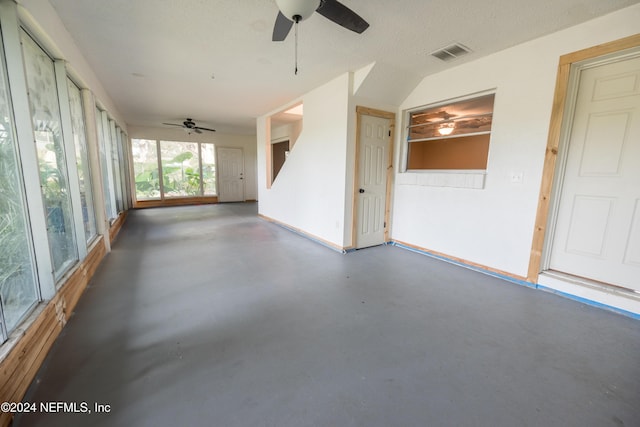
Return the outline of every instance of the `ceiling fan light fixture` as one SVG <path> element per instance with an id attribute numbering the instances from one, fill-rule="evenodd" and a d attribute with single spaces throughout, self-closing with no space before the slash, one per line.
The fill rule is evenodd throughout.
<path id="1" fill-rule="evenodd" d="M 320 4 L 320 0 L 276 0 L 276 3 L 279 9 L 286 18 L 295 21 L 294 17 L 298 17 L 297 22 L 302 21 L 310 17 L 318 8 Z"/>
<path id="2" fill-rule="evenodd" d="M 443 136 L 447 136 L 451 134 L 454 130 L 455 128 L 455 124 L 453 123 L 447 123 L 449 124 L 444 124 L 442 125 L 437 129 L 439 134 Z"/>

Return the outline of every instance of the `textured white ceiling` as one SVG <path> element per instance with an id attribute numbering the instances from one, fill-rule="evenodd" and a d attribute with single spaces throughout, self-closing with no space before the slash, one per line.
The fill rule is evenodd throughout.
<path id="1" fill-rule="evenodd" d="M 342 0 L 344 4 L 360 14 L 372 26 L 360 36 L 344 29 L 316 14 L 299 25 L 299 75 L 294 75 L 294 43 L 293 30 L 285 42 L 271 43 L 272 26 L 278 11 L 274 0 L 49 0 L 129 124 L 160 127 L 162 122 L 182 120 L 190 116 L 203 126 L 210 125 L 225 133 L 255 133 L 255 118 L 348 71 L 354 71 L 375 61 L 401 76 L 402 81 L 416 81 L 421 77 L 579 23 L 635 3 L 640 0 L 428 0 Z M 427 54 L 452 42 L 459 42 L 471 48 L 473 53 L 450 63 L 443 63 Z"/>

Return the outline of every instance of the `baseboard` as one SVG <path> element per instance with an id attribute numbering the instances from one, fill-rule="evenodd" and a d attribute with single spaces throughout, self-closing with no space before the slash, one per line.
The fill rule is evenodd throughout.
<path id="1" fill-rule="evenodd" d="M 435 251 L 397 240 L 392 240 L 389 244 L 416 252 L 466 268 L 470 269 L 515 283 L 525 286 L 536 288 L 535 284 L 527 281 L 525 277 L 483 265 Z"/>
<path id="2" fill-rule="evenodd" d="M 23 326 L 13 332 L 8 343 L 12 347 L 0 363 L 0 402 L 21 402 L 29 386 L 35 377 L 45 358 L 72 313 L 80 298 L 101 262 L 106 255 L 104 237 L 100 236 L 92 245 L 86 258 L 81 262 L 68 274 L 67 279 L 53 299 L 47 302 L 41 303 Z M 9 426 L 13 417 L 13 413 L 0 412 L 0 426 Z"/>
<path id="3" fill-rule="evenodd" d="M 123 225 L 125 221 L 128 214 L 128 210 L 124 212 L 121 212 L 111 225 L 109 231 L 110 244 L 113 244 Z"/>
<path id="4" fill-rule="evenodd" d="M 520 285 L 547 292 L 583 303 L 587 305 L 614 312 L 618 314 L 640 320 L 640 296 L 625 295 L 612 289 L 592 287 L 588 287 L 581 283 L 576 283 L 566 279 L 560 279 L 557 275 L 541 273 L 538 279 L 538 283 L 529 282 L 523 277 L 437 252 L 414 245 L 394 240 L 390 243 L 395 246 L 425 255 L 466 268 Z"/>
<path id="5" fill-rule="evenodd" d="M 342 253 L 346 253 L 346 248 L 329 241 L 298 228 L 269 217 L 262 214 L 258 214 L 258 217 L 264 220 L 275 224 L 308 239 L 320 244 L 333 250 Z"/>
<path id="6" fill-rule="evenodd" d="M 217 196 L 202 196 L 198 197 L 176 197 L 163 199 L 134 201 L 134 209 L 140 209 L 160 207 L 183 206 L 192 205 L 215 204 L 219 201 Z"/>

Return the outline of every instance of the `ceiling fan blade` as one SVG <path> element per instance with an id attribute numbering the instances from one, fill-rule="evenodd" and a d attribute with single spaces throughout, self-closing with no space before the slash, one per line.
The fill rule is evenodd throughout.
<path id="1" fill-rule="evenodd" d="M 279 12 L 275 22 L 272 39 L 272 41 L 284 41 L 290 31 L 290 30 L 293 25 L 293 21 L 290 20 L 283 15 L 282 12 Z"/>
<path id="2" fill-rule="evenodd" d="M 328 19 L 343 27 L 360 34 L 366 30 L 370 25 L 356 13 L 336 0 L 323 0 L 316 12 Z"/>
<path id="3" fill-rule="evenodd" d="M 202 132 L 201 128 L 197 127 L 195 127 L 190 130 L 192 130 L 196 133 L 198 134 L 202 134 Z"/>
<path id="4" fill-rule="evenodd" d="M 197 126 L 197 127 L 193 128 L 197 131 L 200 130 L 204 130 L 214 132 L 216 132 L 216 130 L 214 129 L 202 127 Z"/>
<path id="5" fill-rule="evenodd" d="M 162 123 L 163 125 L 176 126 L 181 127 L 185 127 L 181 124 L 166 123 Z"/>

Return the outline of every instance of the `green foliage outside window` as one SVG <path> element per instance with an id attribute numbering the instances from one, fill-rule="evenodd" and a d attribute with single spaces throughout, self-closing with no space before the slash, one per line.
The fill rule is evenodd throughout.
<path id="1" fill-rule="evenodd" d="M 157 156 L 157 141 L 134 139 L 132 143 L 135 176 L 136 196 L 138 200 L 160 199 L 163 191 L 163 197 L 197 197 L 203 195 L 203 190 L 206 195 L 215 194 L 215 164 L 207 163 L 201 164 L 198 154 L 198 143 L 192 143 L 169 141 L 159 141 L 162 155 L 161 169 L 158 167 Z M 203 144 L 207 149 L 207 154 L 213 151 L 213 144 Z"/>
<path id="2" fill-rule="evenodd" d="M 24 203 L 22 198 L 19 171 L 15 157 L 13 142 L 6 130 L 9 124 L 5 123 L 0 126 L 0 246 L 1 250 L 0 263 L 0 292 L 6 325 L 8 330 L 13 329 L 27 308 L 36 301 L 36 297 L 31 259 L 31 253 L 28 242 L 27 227 L 24 215 Z"/>

